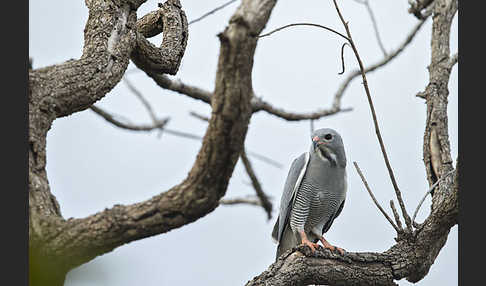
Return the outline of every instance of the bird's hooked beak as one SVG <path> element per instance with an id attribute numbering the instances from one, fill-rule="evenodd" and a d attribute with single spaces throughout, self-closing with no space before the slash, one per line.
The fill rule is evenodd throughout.
<path id="1" fill-rule="evenodd" d="M 314 137 L 313 137 L 312 141 L 313 141 L 315 146 L 318 146 L 322 144 L 327 144 L 327 143 L 323 141 L 317 136 L 316 136 Z"/>
<path id="2" fill-rule="evenodd" d="M 322 140 L 317 136 L 316 136 L 312 138 L 312 139 L 314 146 L 314 150 L 321 156 L 325 158 L 331 162 L 331 164 L 335 164 L 336 162 L 336 155 L 326 146 L 327 144 L 328 143 Z"/>

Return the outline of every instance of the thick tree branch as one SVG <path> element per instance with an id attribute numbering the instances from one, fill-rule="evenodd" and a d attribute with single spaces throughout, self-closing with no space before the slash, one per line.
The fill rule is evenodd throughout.
<path id="1" fill-rule="evenodd" d="M 247 0 L 242 2 L 224 32 L 219 35 L 221 46 L 214 94 L 211 99 L 212 115 L 197 158 L 186 179 L 166 192 L 161 193 L 146 201 L 129 205 L 118 205 L 88 217 L 60 222 L 56 227 L 61 231 L 46 241 L 46 248 L 56 252 L 62 251 L 64 262 L 71 267 L 79 265 L 128 242 L 159 234 L 195 221 L 214 210 L 225 193 L 229 179 L 242 149 L 252 110 L 250 102 L 253 94 L 251 76 L 253 57 L 257 41 L 253 36 L 260 33 L 268 20 L 276 1 L 255 1 Z"/>
<path id="2" fill-rule="evenodd" d="M 285 253 L 265 271 L 248 282 L 245 286 L 302 285 L 316 284 L 325 285 L 396 285 L 393 280 L 399 280 L 403 278 L 415 283 L 424 277 L 433 263 L 439 251 L 444 244 L 451 227 L 457 223 L 458 201 L 458 193 L 457 182 L 453 185 L 449 185 L 450 191 L 444 198 L 443 202 L 435 209 L 425 221 L 420 231 L 416 231 L 416 238 L 412 240 L 401 240 L 389 249 L 383 253 L 363 252 L 347 252 L 343 255 L 320 248 L 313 255 L 306 246 L 299 246 Z"/>
<path id="3" fill-rule="evenodd" d="M 453 170 L 448 131 L 448 117 L 447 113 L 448 97 L 449 93 L 448 86 L 451 70 L 454 64 L 457 60 L 457 56 L 450 56 L 450 31 L 453 19 L 457 11 L 458 0 L 436 0 L 433 4 L 433 16 L 431 47 L 431 62 L 428 68 L 429 72 L 429 83 L 424 92 L 419 93 L 426 99 L 427 109 L 427 114 L 426 125 L 424 135 L 423 154 L 423 158 L 429 184 L 431 186 L 447 173 Z M 436 199 L 436 193 L 448 192 L 443 188 L 450 184 L 452 179 L 449 177 L 439 184 L 435 191 L 431 192 L 433 196 L 433 202 L 437 200 L 441 201 L 441 194 Z M 431 205 L 434 207 L 435 203 Z"/>
<path id="4" fill-rule="evenodd" d="M 137 23 L 137 44 L 131 55 L 131 59 L 137 67 L 148 72 L 158 74 L 164 73 L 173 75 L 177 72 L 183 56 L 186 47 L 188 35 L 187 26 L 188 26 L 185 14 L 181 9 L 181 5 L 179 0 L 169 0 L 160 6 L 159 12 L 153 12 L 140 19 Z M 163 30 L 163 40 L 160 49 L 156 47 L 145 38 L 144 34 L 150 36 L 156 35 L 160 30 L 161 26 Z"/>

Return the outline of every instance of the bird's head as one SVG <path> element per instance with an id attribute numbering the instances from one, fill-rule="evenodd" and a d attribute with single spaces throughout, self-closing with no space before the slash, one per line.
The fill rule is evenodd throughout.
<path id="1" fill-rule="evenodd" d="M 321 159 L 330 161 L 334 165 L 346 166 L 346 159 L 343 142 L 341 136 L 335 130 L 328 128 L 323 128 L 314 131 L 311 136 L 313 147 L 312 149 Z"/>

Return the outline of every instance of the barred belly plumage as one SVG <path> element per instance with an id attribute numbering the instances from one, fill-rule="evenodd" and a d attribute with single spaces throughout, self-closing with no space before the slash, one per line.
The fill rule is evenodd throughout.
<path id="1" fill-rule="evenodd" d="M 323 188 L 304 179 L 296 195 L 295 202 L 291 212 L 290 223 L 293 230 L 304 230 L 309 233 L 313 227 L 320 225 L 324 225 L 329 220 L 339 207 L 340 201 L 339 195 L 330 192 Z"/>

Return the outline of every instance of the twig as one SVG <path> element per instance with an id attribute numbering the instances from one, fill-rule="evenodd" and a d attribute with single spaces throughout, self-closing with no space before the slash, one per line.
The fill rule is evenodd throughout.
<path id="1" fill-rule="evenodd" d="M 251 164 L 251 163 L 246 154 L 245 148 L 244 146 L 240 154 L 240 157 L 247 173 L 251 181 L 253 187 L 260 201 L 262 206 L 266 212 L 269 220 L 272 218 L 272 204 L 267 197 L 267 196 L 264 192 Z"/>
<path id="2" fill-rule="evenodd" d="M 189 25 L 190 25 L 201 20 L 206 17 L 224 8 L 234 2 L 236 2 L 236 0 L 232 0 L 228 2 L 220 6 L 219 6 L 212 10 L 195 19 L 190 21 L 188 24 Z"/>
<path id="3" fill-rule="evenodd" d="M 452 69 L 452 68 L 458 61 L 458 53 L 456 53 L 451 57 L 450 58 L 448 64 L 448 68 L 451 69 Z"/>
<path id="4" fill-rule="evenodd" d="M 396 57 L 410 44 L 412 40 L 418 32 L 425 22 L 426 18 L 419 22 L 406 37 L 404 42 L 396 49 L 389 54 L 389 55 L 385 57 L 380 61 L 370 66 L 365 69 L 365 73 L 372 72 L 388 63 Z M 362 74 L 359 69 L 353 71 L 343 82 L 340 86 L 334 97 L 333 107 L 337 107 L 340 106 L 340 102 L 343 95 L 345 91 L 353 79 Z"/>
<path id="5" fill-rule="evenodd" d="M 257 198 L 232 198 L 230 199 L 222 199 L 218 202 L 222 205 L 228 205 L 243 204 L 247 204 L 257 206 L 262 206 L 261 201 Z"/>
<path id="6" fill-rule="evenodd" d="M 366 77 L 364 70 L 364 67 L 352 37 L 347 23 L 344 19 L 341 13 L 337 4 L 336 0 L 333 0 L 335 7 L 342 22 L 346 30 L 346 32 L 349 38 L 349 42 L 354 52 L 360 68 L 367 97 L 368 101 L 371 111 L 375 128 L 375 131 L 379 141 L 381 149 L 389 174 L 391 180 L 401 209 L 404 217 L 405 222 L 410 233 L 412 232 L 411 220 L 407 212 L 402 198 L 401 193 L 396 182 L 394 174 L 390 164 L 388 158 L 383 141 L 379 128 L 373 103 L 371 97 Z"/>
<path id="7" fill-rule="evenodd" d="M 312 118 L 310 121 L 310 128 L 311 136 L 313 134 L 315 129 L 314 128 L 314 121 Z"/>
<path id="8" fill-rule="evenodd" d="M 390 200 L 390 206 L 392 210 L 395 220 L 399 229 L 402 230 L 403 230 L 403 228 L 397 211 L 394 204 L 393 200 Z"/>
<path id="9" fill-rule="evenodd" d="M 424 15 L 421 12 L 422 10 L 427 8 L 433 1 L 433 0 L 420 0 L 414 1 L 410 0 L 408 1 L 411 6 L 408 10 L 408 12 L 413 14 L 419 19 L 424 19 Z"/>
<path id="10" fill-rule="evenodd" d="M 156 121 L 154 124 L 150 125 L 135 125 L 130 123 L 122 122 L 118 120 L 116 120 L 114 116 L 100 108 L 93 105 L 89 108 L 94 112 L 102 117 L 107 121 L 118 127 L 129 130 L 136 131 L 151 131 L 155 129 L 159 129 L 164 127 L 168 122 L 169 120 L 168 118 Z"/>
<path id="11" fill-rule="evenodd" d="M 344 56 L 344 48 L 347 44 L 348 46 L 348 43 L 344 43 L 342 46 L 341 51 L 342 67 L 342 72 L 338 73 L 340 75 L 344 73 L 345 71 Z"/>
<path id="12" fill-rule="evenodd" d="M 333 29 L 319 24 L 309 23 L 293 23 L 278 28 L 267 33 L 257 36 L 257 38 L 260 38 L 268 36 L 276 32 L 284 29 L 289 27 L 298 26 L 309 26 L 318 27 L 324 29 L 325 29 L 338 35 L 349 41 L 349 38 L 339 32 L 338 32 Z"/>
<path id="13" fill-rule="evenodd" d="M 194 117 L 200 119 L 200 120 L 208 122 L 209 120 L 209 118 L 208 117 L 197 113 L 193 111 L 192 110 L 189 114 Z"/>
<path id="14" fill-rule="evenodd" d="M 136 96 L 141 102 L 149 114 L 154 124 L 158 121 L 157 117 L 154 112 L 150 104 L 145 98 L 139 90 L 135 88 L 135 86 L 130 82 L 126 76 L 125 77 L 124 75 L 123 80 L 131 92 L 135 94 Z M 160 128 L 157 137 L 161 137 L 163 128 Z"/>
<path id="15" fill-rule="evenodd" d="M 419 203 L 413 215 L 412 220 L 413 223 L 416 224 L 415 219 L 418 212 L 420 208 L 428 194 L 432 192 L 434 189 L 439 183 L 440 182 L 455 171 L 456 170 L 452 170 L 446 174 L 434 183 L 425 194 Z"/>
<path id="16" fill-rule="evenodd" d="M 373 12 L 371 8 L 368 0 L 358 1 L 360 0 L 353 0 L 356 2 L 361 4 L 365 6 L 371 19 L 375 34 L 378 44 L 383 53 L 386 58 L 387 54 L 387 53 L 385 49 L 379 33 L 378 26 Z"/>
<path id="17" fill-rule="evenodd" d="M 397 233 L 401 233 L 402 232 L 395 224 L 381 206 L 377 201 L 371 190 L 358 165 L 356 162 L 353 162 L 354 165 L 360 177 L 372 199 L 375 204 L 381 212 L 393 227 L 397 232 Z"/>
<path id="18" fill-rule="evenodd" d="M 283 167 L 282 164 L 279 163 L 269 158 L 259 154 L 251 152 L 247 152 L 245 149 L 244 152 L 246 155 L 247 153 L 252 156 L 256 157 L 265 162 L 275 166 L 276 167 L 280 169 Z M 190 114 L 196 118 L 200 119 L 200 120 L 208 122 L 209 120 L 209 118 L 205 116 L 199 114 L 193 111 L 191 111 Z M 248 167 L 249 165 L 251 170 L 251 166 L 249 163 L 248 165 Z M 247 167 L 245 164 L 245 168 Z M 253 172 L 252 169 L 251 172 Z M 255 178 L 256 180 L 256 175 Z"/>
<path id="19" fill-rule="evenodd" d="M 280 169 L 284 168 L 282 167 L 284 166 L 280 163 L 270 158 L 265 156 L 258 153 L 253 152 L 251 151 L 247 151 L 247 154 L 250 156 L 257 158 L 262 161 L 274 166 Z"/>

